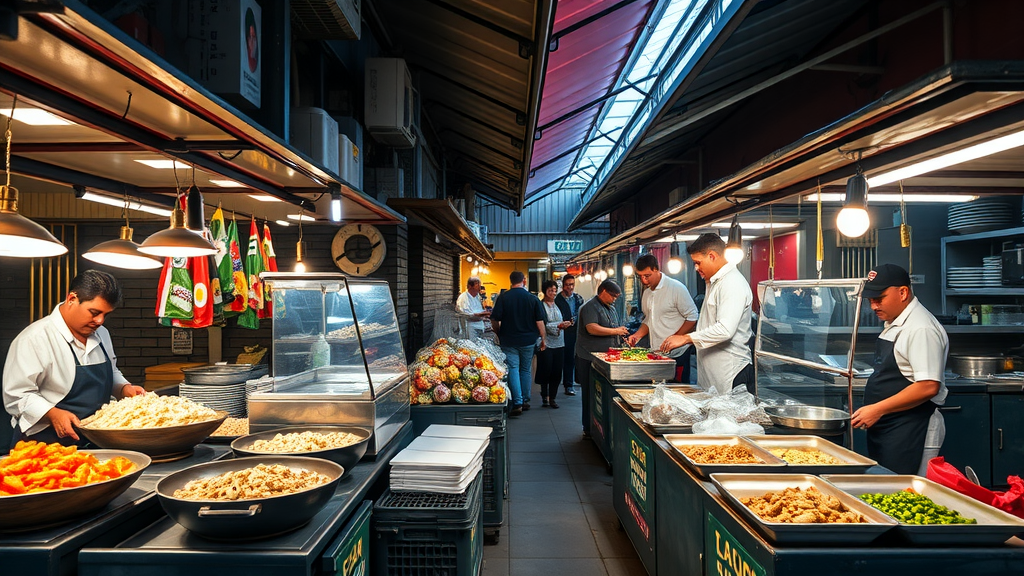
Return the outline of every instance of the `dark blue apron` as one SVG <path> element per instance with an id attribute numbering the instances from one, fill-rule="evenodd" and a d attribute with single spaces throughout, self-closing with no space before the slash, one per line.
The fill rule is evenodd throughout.
<path id="1" fill-rule="evenodd" d="M 113 392 L 113 368 L 109 356 L 101 342 L 99 345 L 104 355 L 105 361 L 90 365 L 81 365 L 71 342 L 68 342 L 69 347 L 76 365 L 75 376 L 71 389 L 55 407 L 71 412 L 81 420 L 91 415 L 111 399 Z M 87 442 L 79 432 L 80 439 L 77 443 L 70 436 L 58 437 L 54 428 L 50 426 L 35 434 L 27 436 L 17 427 L 11 443 L 12 449 L 18 440 L 34 440 L 47 443 L 57 442 L 65 446 L 76 444 L 82 447 Z"/>
<path id="2" fill-rule="evenodd" d="M 898 412 L 887 414 L 867 430 L 868 456 L 897 474 L 917 474 L 921 463 L 930 419 L 937 407 L 929 400 L 917 406 Z M 874 404 L 895 395 L 913 383 L 900 372 L 894 353 L 894 343 L 878 338 L 876 345 L 874 371 L 866 383 L 864 394 L 864 405 Z"/>

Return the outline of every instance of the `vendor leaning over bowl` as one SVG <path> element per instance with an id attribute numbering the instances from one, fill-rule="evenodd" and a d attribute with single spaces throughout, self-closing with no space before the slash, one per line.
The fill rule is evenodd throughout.
<path id="1" fill-rule="evenodd" d="M 50 315 L 33 323 L 19 334 L 11 344 L 3 372 L 3 401 L 7 412 L 12 415 L 13 436 L 11 446 L 23 439 L 67 445 L 83 443 L 74 428 L 80 420 L 92 414 L 113 396 L 120 398 L 146 393 L 143 388 L 129 383 L 117 368 L 109 332 L 103 326 L 105 319 L 122 301 L 122 290 L 116 278 L 105 272 L 86 270 L 72 280 L 67 297 Z"/>
<path id="2" fill-rule="evenodd" d="M 862 293 L 885 326 L 877 341 L 872 375 L 865 386 L 864 405 L 853 414 L 851 422 L 854 427 L 867 429 L 868 455 L 881 465 L 900 474 L 925 474 L 928 460 L 937 455 L 945 435 L 944 421 L 936 406 L 944 404 L 947 393 L 943 376 L 948 348 L 948 338 L 943 328 L 913 294 L 908 271 L 894 264 L 883 264 L 871 271 Z"/>

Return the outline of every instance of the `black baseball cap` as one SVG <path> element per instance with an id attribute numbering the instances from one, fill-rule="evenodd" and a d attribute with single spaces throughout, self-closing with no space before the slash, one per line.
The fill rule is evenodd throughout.
<path id="1" fill-rule="evenodd" d="M 867 280 L 863 288 L 862 295 L 863 298 L 876 298 L 881 297 L 883 292 L 888 288 L 894 286 L 911 286 L 911 281 L 909 273 L 903 268 L 894 264 L 883 264 L 876 267 L 868 273 Z"/>

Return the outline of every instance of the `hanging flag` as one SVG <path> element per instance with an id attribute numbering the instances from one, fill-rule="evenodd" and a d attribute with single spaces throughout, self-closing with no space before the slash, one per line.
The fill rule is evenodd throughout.
<path id="1" fill-rule="evenodd" d="M 234 316 L 240 314 L 246 309 L 246 301 L 248 297 L 248 284 L 241 255 L 237 224 L 234 217 L 228 227 L 228 245 L 232 270 L 232 288 L 230 292 L 225 292 L 225 301 L 227 305 L 225 311 L 225 316 Z"/>
<path id="2" fill-rule="evenodd" d="M 225 321 L 224 312 L 224 295 L 221 288 L 219 275 L 215 273 L 210 276 L 210 289 L 213 309 L 212 324 L 218 326 L 223 326 Z M 217 271 L 216 261 L 214 256 L 206 256 L 208 269 L 212 271 Z"/>
<path id="3" fill-rule="evenodd" d="M 248 293 L 245 311 L 238 317 L 238 326 L 254 329 L 259 329 L 259 318 L 258 311 L 262 311 L 264 304 L 264 293 L 263 284 L 260 275 L 264 270 L 262 251 L 262 247 L 255 218 L 250 224 L 250 232 L 245 261 L 245 270 L 248 282 Z"/>
<path id="4" fill-rule="evenodd" d="M 212 217 L 209 230 L 212 237 L 212 242 L 218 251 L 214 256 L 220 288 L 223 293 L 233 293 L 233 276 L 232 257 L 230 251 L 230 240 L 221 207 L 218 206 Z"/>
<path id="5" fill-rule="evenodd" d="M 192 280 L 188 271 L 188 258 L 165 258 L 164 267 L 161 274 L 159 285 L 159 292 L 156 309 L 156 316 L 162 319 L 183 319 L 192 320 L 194 311 L 194 298 Z"/>
<path id="6" fill-rule="evenodd" d="M 276 260 L 276 254 L 273 248 L 269 225 L 264 222 L 263 229 L 263 236 L 261 246 L 261 256 L 263 260 L 265 271 L 274 272 L 278 271 Z M 264 306 L 259 312 L 258 316 L 261 318 L 272 318 L 273 314 L 271 290 L 270 285 L 264 282 Z"/>
<path id="7" fill-rule="evenodd" d="M 173 323 L 174 326 L 186 328 L 204 328 L 213 325 L 213 298 L 210 287 L 211 281 L 209 264 L 211 260 L 206 256 L 189 258 L 188 268 L 192 279 L 194 303 L 193 315 L 191 320 L 180 320 Z"/>

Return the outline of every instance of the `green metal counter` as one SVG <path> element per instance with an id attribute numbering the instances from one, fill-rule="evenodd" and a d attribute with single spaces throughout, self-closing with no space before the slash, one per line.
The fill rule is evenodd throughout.
<path id="1" fill-rule="evenodd" d="M 614 505 L 618 518 L 650 575 L 781 576 L 805 576 L 814 574 L 880 576 L 919 574 L 935 576 L 994 575 L 1024 574 L 1024 541 L 1001 546 L 945 548 L 909 546 L 893 537 L 884 537 L 870 547 L 821 546 L 817 547 L 774 546 L 766 541 L 724 502 L 714 486 L 691 473 L 674 455 L 674 451 L 663 438 L 651 434 L 620 399 L 612 407 L 614 436 L 613 491 Z"/>

